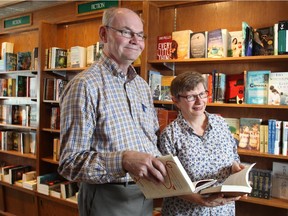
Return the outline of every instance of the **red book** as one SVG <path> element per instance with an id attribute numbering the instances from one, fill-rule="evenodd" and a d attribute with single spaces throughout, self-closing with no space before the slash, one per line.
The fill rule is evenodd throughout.
<path id="1" fill-rule="evenodd" d="M 231 103 L 242 104 L 244 101 L 244 74 L 232 74 L 226 76 L 226 103 Z"/>
<path id="2" fill-rule="evenodd" d="M 158 36 L 157 41 L 157 59 L 160 60 L 164 60 L 171 59 L 171 54 L 172 36 L 170 35 L 167 35 L 163 36 Z"/>

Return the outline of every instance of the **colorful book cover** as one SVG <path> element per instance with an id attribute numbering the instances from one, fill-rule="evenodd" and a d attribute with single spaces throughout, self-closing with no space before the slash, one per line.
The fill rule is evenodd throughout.
<path id="1" fill-rule="evenodd" d="M 162 74 L 161 76 L 160 72 L 156 71 L 151 71 L 150 69 L 149 74 L 149 84 L 151 91 L 151 95 L 152 93 L 153 100 L 158 100 L 160 99 L 161 91 L 161 80 Z"/>
<path id="2" fill-rule="evenodd" d="M 162 76 L 161 79 L 161 89 L 160 100 L 165 101 L 172 101 L 171 97 L 170 88 L 172 80 L 176 77 L 174 76 Z"/>
<path id="3" fill-rule="evenodd" d="M 191 33 L 190 46 L 190 58 L 203 58 L 207 57 L 207 31 L 202 31 L 204 32 L 195 32 Z"/>
<path id="4" fill-rule="evenodd" d="M 56 49 L 55 54 L 55 68 L 67 68 L 67 51 L 68 50 L 64 49 L 58 48 L 60 49 Z"/>
<path id="5" fill-rule="evenodd" d="M 260 151 L 260 127 L 262 120 L 263 119 L 257 118 L 240 118 L 240 131 L 239 148 L 244 149 L 251 150 Z"/>
<path id="6" fill-rule="evenodd" d="M 288 32 L 288 21 L 280 21 L 278 24 L 278 53 L 279 55 L 288 54 L 288 44 L 287 40 Z"/>
<path id="7" fill-rule="evenodd" d="M 172 35 L 166 35 L 162 36 L 158 36 L 157 41 L 157 59 L 160 60 L 166 60 L 171 59 L 171 55 L 172 41 Z"/>
<path id="8" fill-rule="evenodd" d="M 227 57 L 228 55 L 228 51 L 231 50 L 230 42 L 231 38 L 230 34 L 227 29 L 215 29 L 217 30 L 208 31 L 207 46 L 207 57 L 210 58 L 216 58 Z"/>
<path id="9" fill-rule="evenodd" d="M 226 75 L 226 90 L 225 94 L 226 94 L 225 98 L 225 102 L 227 103 L 231 103 L 242 104 L 244 101 L 244 74 L 228 74 L 230 75 Z"/>
<path id="10" fill-rule="evenodd" d="M 253 41 L 252 54 L 253 56 L 266 55 L 274 55 L 274 26 L 270 26 L 272 27 L 267 27 L 256 29 L 254 31 Z"/>
<path id="11" fill-rule="evenodd" d="M 245 94 L 245 102 L 248 104 L 268 104 L 268 91 L 269 79 L 270 71 L 266 70 L 260 71 L 247 71 L 246 77 Z"/>
<path id="12" fill-rule="evenodd" d="M 171 49 L 172 55 L 172 59 L 179 59 L 177 60 L 189 59 L 190 57 L 190 34 L 193 32 L 190 30 L 184 30 L 180 31 L 176 31 L 172 32 L 172 51 Z M 177 55 L 174 54 L 177 53 Z"/>
<path id="13" fill-rule="evenodd" d="M 288 72 L 274 72 L 269 74 L 269 83 L 268 100 L 268 104 L 275 105 L 288 105 Z"/>
<path id="14" fill-rule="evenodd" d="M 31 52 L 18 52 L 17 55 L 17 70 L 30 70 L 31 62 Z"/>
<path id="15" fill-rule="evenodd" d="M 240 138 L 240 119 L 238 118 L 225 118 L 225 120 L 227 123 L 229 127 L 229 129 L 235 139 L 238 145 Z"/>
<path id="16" fill-rule="evenodd" d="M 234 57 L 241 57 L 242 55 L 243 39 L 243 35 L 242 31 L 230 31 L 231 39 L 231 53 L 232 51 L 231 56 Z"/>
<path id="17" fill-rule="evenodd" d="M 17 68 L 17 54 L 11 53 L 5 53 L 4 59 L 5 69 L 7 71 L 15 71 Z"/>
<path id="18" fill-rule="evenodd" d="M 243 41 L 242 56 L 252 56 L 253 40 L 253 28 L 246 23 L 247 22 L 242 22 L 242 29 L 243 37 Z"/>
<path id="19" fill-rule="evenodd" d="M 216 95 L 215 101 L 213 102 L 220 103 L 224 103 L 225 99 L 226 83 L 226 74 L 222 73 L 216 73 L 215 76 L 215 86 L 214 91 Z"/>

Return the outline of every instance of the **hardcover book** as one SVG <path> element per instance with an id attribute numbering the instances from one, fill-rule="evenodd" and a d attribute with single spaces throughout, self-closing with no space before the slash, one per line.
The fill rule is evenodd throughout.
<path id="1" fill-rule="evenodd" d="M 12 53 L 8 53 L 6 52 L 4 56 L 4 66 L 6 71 L 15 71 L 17 68 L 17 54 Z"/>
<path id="2" fill-rule="evenodd" d="M 226 75 L 226 89 L 225 94 L 226 92 L 225 98 L 225 102 L 228 103 L 242 104 L 244 101 L 244 74 L 228 74 L 230 75 Z"/>
<path id="3" fill-rule="evenodd" d="M 224 193 L 224 196 L 229 197 L 233 197 L 240 196 L 251 193 L 252 189 L 250 185 L 249 178 L 249 173 L 254 165 L 256 164 L 254 163 L 250 165 L 248 165 L 242 170 L 229 176 L 221 185 L 217 186 L 215 186 L 201 190 L 200 194 L 204 195 L 207 194 L 220 193 Z"/>
<path id="4" fill-rule="evenodd" d="M 14 51 L 14 43 L 10 42 L 2 42 L 1 47 L 1 53 L 2 59 L 5 55 L 5 53 L 13 53 Z"/>
<path id="5" fill-rule="evenodd" d="M 170 35 L 164 35 L 162 36 L 158 36 L 157 39 L 157 59 L 160 60 L 166 60 L 171 59 L 172 41 L 172 36 Z"/>
<path id="6" fill-rule="evenodd" d="M 70 51 L 71 59 L 71 67 L 74 68 L 79 68 L 86 67 L 87 62 L 85 61 L 87 60 L 86 53 L 86 49 L 85 47 L 77 46 L 73 46 L 75 47 L 71 47 Z"/>
<path id="7" fill-rule="evenodd" d="M 230 42 L 231 38 L 230 34 L 227 29 L 215 29 L 217 30 L 208 31 L 207 46 L 207 57 L 210 58 L 217 58 L 228 57 L 228 51 L 231 50 Z"/>
<path id="8" fill-rule="evenodd" d="M 277 198 L 284 199 L 288 200 L 288 172 L 287 174 L 288 167 L 288 163 L 273 162 L 272 175 L 272 196 Z"/>
<path id="9" fill-rule="evenodd" d="M 288 105 L 288 72 L 274 72 L 269 74 L 269 83 L 268 100 L 268 104 L 275 105 Z"/>
<path id="10" fill-rule="evenodd" d="M 171 51 L 172 55 L 171 59 L 179 59 L 177 60 L 189 59 L 190 57 L 190 34 L 193 32 L 190 30 L 184 30 L 180 31 L 176 31 L 172 32 L 172 49 Z"/>
<path id="11" fill-rule="evenodd" d="M 231 39 L 231 56 L 234 57 L 240 57 L 242 56 L 243 40 L 243 35 L 242 31 L 230 31 Z"/>
<path id="12" fill-rule="evenodd" d="M 243 37 L 243 41 L 242 56 L 252 56 L 253 42 L 253 31 L 254 31 L 252 27 L 247 24 L 246 22 L 242 22 L 242 29 Z"/>
<path id="13" fill-rule="evenodd" d="M 149 84 L 151 91 L 153 99 L 154 100 L 158 100 L 160 99 L 161 91 L 161 80 L 162 76 L 159 71 L 154 71 L 150 70 L 149 73 Z"/>
<path id="14" fill-rule="evenodd" d="M 207 37 L 208 32 L 206 31 L 202 31 L 204 32 L 195 32 L 191 33 L 190 46 L 190 58 L 203 58 L 207 57 Z"/>
<path id="15" fill-rule="evenodd" d="M 224 103 L 225 99 L 226 83 L 226 74 L 222 73 L 215 73 L 215 84 L 214 88 L 215 98 L 214 102 L 219 103 Z"/>
<path id="16" fill-rule="evenodd" d="M 66 49 L 59 48 L 55 50 L 55 68 L 67 68 L 67 49 Z"/>
<path id="17" fill-rule="evenodd" d="M 287 147 L 288 143 L 287 145 L 288 141 L 288 121 L 282 121 L 282 125 L 283 123 L 282 128 L 282 154 L 285 156 L 287 156 L 288 152 Z"/>
<path id="18" fill-rule="evenodd" d="M 247 71 L 245 89 L 245 100 L 247 104 L 268 104 L 268 89 L 269 81 L 270 71 L 266 70 L 261 70 L 257 71 Z"/>
<path id="19" fill-rule="evenodd" d="M 288 33 L 288 22 L 287 20 L 285 21 L 280 21 L 278 24 L 278 53 L 279 55 L 288 54 L 288 43 L 287 39 Z"/>
<path id="20" fill-rule="evenodd" d="M 252 191 L 249 195 L 249 196 L 254 197 L 266 199 L 270 199 L 271 195 L 272 183 L 272 171 L 268 170 L 258 169 L 254 168 L 250 171 L 249 178 L 250 182 L 252 182 Z"/>
<path id="21" fill-rule="evenodd" d="M 240 134 L 239 145 L 238 147 L 242 149 L 252 150 L 259 151 L 260 149 L 260 127 L 262 120 L 263 119 L 257 118 L 240 118 Z"/>
<path id="22" fill-rule="evenodd" d="M 238 145 L 240 138 L 240 119 L 238 118 L 225 118 L 225 120 L 227 123 L 229 127 L 229 129 L 235 139 Z"/>
<path id="23" fill-rule="evenodd" d="M 270 26 L 272 27 L 267 27 L 256 29 L 254 29 L 253 44 L 252 50 L 252 54 L 253 56 L 266 55 L 274 55 L 274 26 Z"/>
<path id="24" fill-rule="evenodd" d="M 172 80 L 176 77 L 174 76 L 162 76 L 161 79 L 161 89 L 160 93 L 161 91 L 160 97 L 159 99 L 163 101 L 172 101 L 171 97 L 170 88 Z"/>
<path id="25" fill-rule="evenodd" d="M 31 64 L 31 52 L 18 52 L 17 55 L 17 70 L 30 70 Z"/>
<path id="26" fill-rule="evenodd" d="M 144 194 L 146 199 L 150 199 L 175 196 L 184 195 L 193 193 L 197 193 L 201 190 L 208 187 L 212 186 L 217 180 L 209 179 L 201 180 L 196 182 L 192 182 L 187 173 L 183 167 L 177 156 L 167 155 L 159 157 L 159 159 L 165 166 L 168 173 L 165 178 L 165 182 L 159 185 L 152 182 L 144 179 L 138 178 L 130 174 L 136 183 Z"/>

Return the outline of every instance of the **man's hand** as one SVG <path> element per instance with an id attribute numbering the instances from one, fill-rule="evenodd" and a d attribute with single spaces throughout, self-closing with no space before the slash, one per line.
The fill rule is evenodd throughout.
<path id="1" fill-rule="evenodd" d="M 157 184 L 157 183 L 164 182 L 164 178 L 166 175 L 166 169 L 163 163 L 152 155 L 147 153 L 140 152 L 134 151 L 125 151 L 123 154 L 122 161 L 122 165 L 125 170 L 133 175 L 133 176 L 146 179 L 150 181 L 152 181 Z"/>

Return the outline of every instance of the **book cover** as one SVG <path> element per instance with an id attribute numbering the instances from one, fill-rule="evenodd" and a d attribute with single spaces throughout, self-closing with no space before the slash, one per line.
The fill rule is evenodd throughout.
<path id="1" fill-rule="evenodd" d="M 9 170 L 9 176 L 10 174 L 9 182 L 10 184 L 14 184 L 15 181 L 22 180 L 22 177 L 23 173 L 27 172 L 31 170 L 31 167 L 29 166 L 20 166 L 10 169 Z"/>
<path id="2" fill-rule="evenodd" d="M 231 50 L 230 42 L 231 38 L 230 34 L 227 29 L 215 29 L 217 30 L 208 31 L 207 46 L 207 57 L 210 58 L 217 58 L 228 57 L 228 51 Z"/>
<path id="3" fill-rule="evenodd" d="M 75 46 L 70 48 L 71 67 L 74 68 L 79 68 L 86 67 L 87 62 L 85 61 L 87 60 L 86 53 L 86 48 L 84 47 L 79 46 Z"/>
<path id="4" fill-rule="evenodd" d="M 177 156 L 168 155 L 159 157 L 159 159 L 165 166 L 168 174 L 165 178 L 165 182 L 159 185 L 152 182 L 144 179 L 138 178 L 130 174 L 136 183 L 144 194 L 147 199 L 160 198 L 174 196 L 185 195 L 193 193 L 197 193 L 201 190 L 214 184 L 215 184 L 216 180 L 210 179 L 201 180 L 196 182 L 192 182 L 187 173 L 183 167 Z"/>
<path id="5" fill-rule="evenodd" d="M 18 81 L 14 78 L 8 78 L 7 83 L 7 96 L 10 97 L 15 97 L 16 95 L 16 81 Z"/>
<path id="6" fill-rule="evenodd" d="M 55 83 L 56 82 L 55 78 L 45 78 L 44 81 L 44 100 L 54 100 L 55 98 L 55 90 L 56 92 Z"/>
<path id="7" fill-rule="evenodd" d="M 278 26 L 278 53 L 279 55 L 288 54 L 288 44 L 287 40 L 288 32 L 288 21 L 279 21 Z"/>
<path id="8" fill-rule="evenodd" d="M 174 76 L 162 76 L 161 79 L 161 86 L 160 97 L 159 99 L 163 101 L 172 101 L 171 97 L 170 88 L 172 80 L 176 77 Z"/>
<path id="9" fill-rule="evenodd" d="M 44 194 L 49 195 L 49 192 L 51 188 L 56 187 L 57 184 L 61 184 L 62 182 L 67 181 L 64 178 L 57 173 L 56 172 L 54 173 L 49 173 L 39 176 L 37 176 L 37 191 Z"/>
<path id="10" fill-rule="evenodd" d="M 8 53 L 6 52 L 4 56 L 4 66 L 6 71 L 15 71 L 17 68 L 17 54 L 12 53 Z"/>
<path id="11" fill-rule="evenodd" d="M 243 35 L 242 31 L 231 31 L 229 32 L 231 36 L 231 56 L 234 57 L 240 57 L 242 56 L 243 40 Z"/>
<path id="12" fill-rule="evenodd" d="M 268 104 L 268 91 L 269 81 L 270 71 L 266 70 L 261 70 L 257 71 L 247 71 L 245 89 L 245 102 L 248 104 Z"/>
<path id="13" fill-rule="evenodd" d="M 288 105 L 288 72 L 271 72 L 269 76 L 269 81 L 268 100 L 268 104 L 275 105 Z"/>
<path id="14" fill-rule="evenodd" d="M 269 26 L 271 27 L 266 27 L 262 28 L 254 29 L 253 41 L 252 54 L 253 56 L 266 55 L 274 55 L 274 26 Z"/>
<path id="15" fill-rule="evenodd" d="M 60 129 L 60 107 L 52 107 L 51 110 L 50 128 L 53 129 Z"/>
<path id="16" fill-rule="evenodd" d="M 18 52 L 17 55 L 17 70 L 30 70 L 31 64 L 31 52 Z"/>
<path id="17" fill-rule="evenodd" d="M 86 57 L 87 66 L 89 67 L 90 66 L 95 62 L 96 58 L 96 54 L 97 44 L 93 44 L 91 45 L 86 47 L 87 52 Z"/>
<path id="18" fill-rule="evenodd" d="M 14 43 L 10 42 L 2 42 L 1 47 L 1 53 L 2 59 L 4 55 L 5 57 L 5 53 L 13 53 L 14 51 Z"/>
<path id="19" fill-rule="evenodd" d="M 260 127 L 262 120 L 263 119 L 257 118 L 240 118 L 240 136 L 239 143 L 238 147 L 242 149 L 252 150 L 259 151 L 260 149 Z"/>
<path id="20" fill-rule="evenodd" d="M 276 124 L 277 120 L 275 119 L 268 119 L 268 153 L 270 154 L 274 154 L 275 147 L 276 135 Z"/>
<path id="21" fill-rule="evenodd" d="M 161 36 L 158 36 L 157 39 L 157 60 L 166 60 L 171 59 L 172 41 L 172 35 L 165 35 Z"/>
<path id="22" fill-rule="evenodd" d="M 249 196 L 254 197 L 266 199 L 270 199 L 271 195 L 272 183 L 272 171 L 268 170 L 258 169 L 254 168 L 250 171 L 249 175 L 249 179 L 252 184 L 252 190 Z"/>
<path id="23" fill-rule="evenodd" d="M 256 164 L 254 163 L 250 165 L 248 165 L 243 169 L 240 171 L 229 176 L 222 184 L 218 186 L 214 186 L 201 190 L 200 194 L 205 195 L 205 194 L 220 193 L 224 193 L 224 196 L 229 197 L 233 197 L 240 196 L 251 193 L 252 189 L 250 185 L 249 178 L 249 173 L 254 165 Z"/>
<path id="24" fill-rule="evenodd" d="M 272 175 L 272 196 L 276 198 L 284 199 L 288 200 L 288 171 L 287 173 L 288 167 L 288 163 L 273 162 Z"/>
<path id="25" fill-rule="evenodd" d="M 17 96 L 20 97 L 26 97 L 27 91 L 27 76 L 18 75 L 17 78 L 17 87 L 16 85 L 17 91 Z"/>
<path id="26" fill-rule="evenodd" d="M 203 58 L 207 57 L 207 42 L 208 32 L 206 31 L 202 31 L 204 32 L 195 32 L 191 33 L 190 46 L 190 58 Z"/>
<path id="27" fill-rule="evenodd" d="M 161 79 L 162 75 L 158 71 L 154 71 L 150 70 L 149 73 L 149 78 L 148 82 L 151 90 L 151 95 L 152 93 L 153 100 L 158 100 L 160 99 L 161 91 Z"/>
<path id="28" fill-rule="evenodd" d="M 56 83 L 55 98 L 56 101 L 59 101 L 62 94 L 65 88 L 68 83 L 68 81 L 66 80 L 60 79 L 56 79 Z"/>
<path id="29" fill-rule="evenodd" d="M 225 118 L 225 120 L 227 123 L 229 127 L 229 129 L 235 139 L 238 145 L 240 138 L 240 119 L 238 118 Z"/>
<path id="30" fill-rule="evenodd" d="M 246 22 L 242 22 L 242 29 L 243 37 L 243 41 L 242 56 L 252 56 L 253 40 L 253 31 L 254 31 L 252 27 L 247 23 Z"/>
<path id="31" fill-rule="evenodd" d="M 185 59 L 189 59 L 190 57 L 190 34 L 193 32 L 190 30 L 182 30 L 180 31 L 176 31 L 172 32 L 172 57 L 170 58 L 175 59 L 181 60 Z"/>
<path id="32" fill-rule="evenodd" d="M 285 156 L 287 156 L 288 152 L 287 148 L 288 138 L 288 121 L 282 121 L 282 154 Z"/>
<path id="33" fill-rule="evenodd" d="M 244 74 L 228 74 L 230 75 L 226 75 L 226 81 L 225 102 L 228 103 L 242 104 L 244 101 Z"/>
<path id="34" fill-rule="evenodd" d="M 55 68 L 67 68 L 67 49 L 66 49 L 59 48 L 55 50 Z"/>

